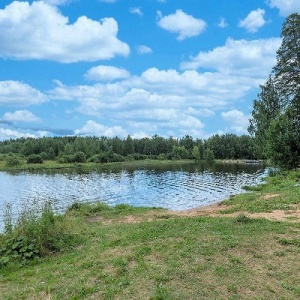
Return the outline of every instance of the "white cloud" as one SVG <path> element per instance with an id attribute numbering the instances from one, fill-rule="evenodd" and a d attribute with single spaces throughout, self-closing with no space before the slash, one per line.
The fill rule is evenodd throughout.
<path id="1" fill-rule="evenodd" d="M 293 13 L 299 13 L 300 11 L 300 1 L 298 0 L 269 0 L 269 6 L 272 8 L 278 8 L 281 15 L 285 17 Z"/>
<path id="2" fill-rule="evenodd" d="M 85 78 L 89 80 L 100 81 L 111 81 L 117 79 L 127 78 L 130 77 L 130 73 L 126 70 L 122 68 L 118 68 L 113 66 L 109 66 L 101 65 L 92 68 L 85 74 Z"/>
<path id="3" fill-rule="evenodd" d="M 0 128 L 0 140 L 3 140 L 14 139 L 23 137 L 28 138 L 35 138 L 36 136 L 32 134 L 25 132 L 21 132 L 14 130 L 4 128 Z"/>
<path id="4" fill-rule="evenodd" d="M 139 54 L 149 54 L 153 52 L 151 48 L 145 45 L 142 45 L 138 46 L 137 50 Z"/>
<path id="5" fill-rule="evenodd" d="M 219 21 L 218 27 L 223 28 L 224 28 L 228 27 L 228 23 L 226 22 L 225 18 L 222 17 L 220 20 L 220 23 Z"/>
<path id="6" fill-rule="evenodd" d="M 261 9 L 256 9 L 258 10 L 251 11 L 246 18 L 240 21 L 239 23 L 239 27 L 245 28 L 248 31 L 252 33 L 253 33 L 257 32 L 259 28 L 260 28 L 266 24 L 266 22 L 264 18 L 265 10 Z"/>
<path id="7" fill-rule="evenodd" d="M 29 84 L 22 83 L 18 81 L 0 81 L 0 106 L 27 106 L 35 104 L 39 104 L 47 100 L 46 95 L 28 85 Z"/>
<path id="8" fill-rule="evenodd" d="M 232 110 L 230 111 L 221 113 L 221 117 L 228 123 L 230 124 L 230 129 L 234 131 L 235 133 L 240 134 L 246 134 L 248 133 L 247 129 L 249 125 L 249 120 L 250 116 L 245 115 L 244 113 L 238 110 Z"/>
<path id="9" fill-rule="evenodd" d="M 60 5 L 64 5 L 69 3 L 73 0 L 42 0 L 43 2 L 48 3 L 52 5 L 58 5 L 56 6 Z"/>
<path id="10" fill-rule="evenodd" d="M 162 13 L 158 10 L 157 15 L 158 20 L 157 22 L 158 26 L 170 32 L 178 34 L 177 40 L 181 41 L 184 39 L 200 35 L 205 29 L 207 25 L 206 22 L 200 19 L 197 19 L 192 16 L 185 13 L 179 8 L 175 13 L 167 16 L 162 16 Z"/>
<path id="11" fill-rule="evenodd" d="M 172 69 L 165 70 L 156 68 L 147 69 L 139 75 L 135 75 L 112 82 L 102 82 L 91 85 L 67 86 L 60 83 L 56 88 L 49 92 L 51 99 L 74 101 L 78 104 L 73 111 L 88 116 L 110 121 L 111 123 L 124 129 L 131 134 L 135 132 L 145 132 L 149 134 L 160 134 L 178 136 L 185 134 L 190 134 L 196 137 L 202 137 L 206 136 L 203 130 L 212 117 L 223 111 L 223 117 L 218 122 L 227 121 L 235 112 L 227 112 L 237 103 L 241 105 L 251 105 L 245 101 L 251 93 L 256 92 L 260 84 L 264 82 L 276 61 L 276 51 L 280 45 L 281 39 L 270 39 L 249 41 L 228 39 L 225 45 L 208 52 L 201 52 L 195 57 L 191 57 L 190 61 L 182 64 L 183 71 Z M 236 119 L 241 121 L 230 124 L 234 131 L 239 134 L 246 132 L 246 116 L 236 113 Z"/>
<path id="12" fill-rule="evenodd" d="M 243 40 L 235 40 L 228 38 L 224 46 L 219 47 L 207 52 L 201 52 L 196 56 L 190 58 L 190 61 L 181 63 L 181 69 L 197 69 L 201 68 L 214 69 L 221 73 L 242 76 L 247 76 L 251 78 L 265 79 L 268 75 L 276 62 L 276 52 L 281 43 L 281 38 L 273 38 L 249 41 Z"/>
<path id="13" fill-rule="evenodd" d="M 35 115 L 31 112 L 27 110 L 18 110 L 14 112 L 9 112 L 5 113 L 2 119 L 6 121 L 13 122 L 40 122 L 41 120 L 40 118 Z"/>
<path id="14" fill-rule="evenodd" d="M 140 7 L 131 7 L 129 10 L 130 13 L 132 14 L 136 14 L 140 16 L 143 16 L 143 13 Z"/>
<path id="15" fill-rule="evenodd" d="M 91 120 L 90 120 L 80 129 L 75 130 L 75 134 L 77 135 L 92 136 L 96 136 L 101 137 L 99 136 L 113 137 L 117 136 L 120 137 L 124 137 L 128 135 L 128 134 L 121 126 L 117 126 L 109 127 L 99 124 Z"/>
<path id="16" fill-rule="evenodd" d="M 113 58 L 117 55 L 127 56 L 130 51 L 129 46 L 117 38 L 118 28 L 117 22 L 112 18 L 106 18 L 99 21 L 94 21 L 84 16 L 79 17 L 74 24 L 69 24 L 68 18 L 62 15 L 57 8 L 41 1 L 32 3 L 15 1 L 0 10 L 0 57 L 4 58 L 23 59 L 44 59 L 68 63 L 82 61 L 95 61 Z"/>
<path id="17" fill-rule="evenodd" d="M 97 0 L 100 2 L 110 3 L 114 3 L 118 0 Z"/>

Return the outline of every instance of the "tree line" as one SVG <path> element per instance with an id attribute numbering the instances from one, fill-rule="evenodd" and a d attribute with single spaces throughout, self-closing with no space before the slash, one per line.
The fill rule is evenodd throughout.
<path id="1" fill-rule="evenodd" d="M 300 14 L 294 13 L 287 17 L 282 27 L 281 35 L 282 39 L 281 45 L 277 52 L 277 62 L 264 85 L 259 86 L 261 90 L 253 104 L 252 116 L 248 130 L 255 140 L 255 153 L 261 157 L 270 159 L 274 164 L 284 168 L 290 169 L 299 167 L 300 163 Z"/>
<path id="2" fill-rule="evenodd" d="M 40 163 L 46 160 L 56 160 L 61 163 L 84 162 L 95 162 L 99 163 L 116 162 L 127 160 L 160 159 L 194 159 L 198 160 L 229 159 L 252 159 L 256 158 L 254 155 L 255 144 L 253 138 L 247 135 L 238 136 L 233 134 L 226 134 L 222 135 L 214 135 L 206 140 L 196 139 L 188 135 L 179 139 L 171 137 L 166 138 L 156 135 L 150 138 L 143 138 L 139 139 L 133 138 L 130 135 L 123 139 L 116 137 L 112 138 L 104 137 L 86 137 L 74 136 L 31 138 L 20 138 L 12 140 L 8 140 L 0 142 L 0 153 L 5 154 L 9 157 L 14 157 L 14 155 L 21 155 L 27 158 L 29 163 Z"/>

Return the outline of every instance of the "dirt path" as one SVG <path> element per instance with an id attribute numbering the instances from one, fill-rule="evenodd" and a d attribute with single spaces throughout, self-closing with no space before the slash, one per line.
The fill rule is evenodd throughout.
<path id="1" fill-rule="evenodd" d="M 171 211 L 170 213 L 177 216 L 187 217 L 206 216 L 216 217 L 220 216 L 227 217 L 234 217 L 242 214 L 250 218 L 265 218 L 269 220 L 277 221 L 300 222 L 300 209 L 290 210 L 277 210 L 270 212 L 256 213 L 252 213 L 240 211 L 232 213 L 226 214 L 222 214 L 221 212 L 230 208 L 231 207 L 219 203 L 215 204 L 203 207 L 200 207 L 188 210 L 180 211 Z"/>

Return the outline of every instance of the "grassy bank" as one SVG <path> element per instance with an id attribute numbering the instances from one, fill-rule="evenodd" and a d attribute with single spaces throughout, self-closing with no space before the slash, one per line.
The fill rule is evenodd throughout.
<path id="1" fill-rule="evenodd" d="M 34 260 L 22 266 L 14 262 L 0 269 L 0 291 L 1 299 L 269 299 L 300 299 L 299 261 L 300 247 L 300 221 L 294 217 L 284 222 L 275 221 L 254 217 L 256 213 L 269 213 L 279 210 L 289 213 L 299 210 L 300 198 L 300 171 L 284 174 L 277 174 L 267 180 L 267 184 L 259 186 L 253 192 L 231 198 L 223 203 L 217 217 L 207 216 L 198 216 L 188 217 L 184 214 L 158 209 L 138 208 L 122 205 L 112 208 L 102 204 L 90 205 L 75 205 L 59 221 L 64 223 L 69 234 L 76 237 L 76 245 Z"/>
<path id="2" fill-rule="evenodd" d="M 160 166 L 169 165 L 177 165 L 193 163 L 195 161 L 186 159 L 184 160 L 152 160 L 150 159 L 134 161 L 113 162 L 109 163 L 95 163 L 91 162 L 81 163 L 61 163 L 57 161 L 45 161 L 41 164 L 29 164 L 24 160 L 20 160 L 20 165 L 11 166 L 7 166 L 5 160 L 0 160 L 0 171 L 17 171 L 30 170 L 57 169 L 55 170 L 64 169 L 81 169 L 87 171 L 97 169 L 105 169 L 103 170 L 112 169 L 120 169 L 124 168 L 131 169 L 129 168 L 135 169 L 139 167 L 148 167 L 162 165 Z"/>

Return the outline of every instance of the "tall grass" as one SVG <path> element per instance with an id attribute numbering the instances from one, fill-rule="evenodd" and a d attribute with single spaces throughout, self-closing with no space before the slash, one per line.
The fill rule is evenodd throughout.
<path id="1" fill-rule="evenodd" d="M 46 256 L 54 252 L 58 252 L 71 246 L 74 245 L 75 240 L 73 236 L 68 233 L 68 226 L 64 216 L 56 216 L 52 210 L 51 203 L 46 202 L 40 212 L 35 209 L 26 209 L 22 211 L 16 223 L 17 224 L 12 224 L 12 213 L 10 204 L 6 204 L 6 207 L 4 217 L 4 234 L 0 235 L 0 242 L 2 246 L 0 248 L 0 267 L 6 266 L 8 264 L 20 263 L 25 264 L 31 260 L 40 257 Z"/>

